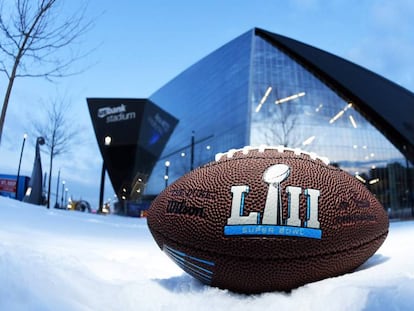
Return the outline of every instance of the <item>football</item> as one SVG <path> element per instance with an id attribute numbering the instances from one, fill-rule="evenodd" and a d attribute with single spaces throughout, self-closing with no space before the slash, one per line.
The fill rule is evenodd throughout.
<path id="1" fill-rule="evenodd" d="M 175 181 L 156 197 L 148 212 L 148 226 L 159 247 L 182 269 L 205 284 L 242 293 L 258 293 L 272 291 L 288 291 L 308 283 L 352 272 L 374 254 L 387 237 L 389 224 L 387 213 L 372 193 L 357 179 L 339 168 L 328 164 L 326 159 L 300 150 L 278 147 L 261 146 L 256 148 L 248 147 L 217 155 L 216 160 L 194 170 Z"/>

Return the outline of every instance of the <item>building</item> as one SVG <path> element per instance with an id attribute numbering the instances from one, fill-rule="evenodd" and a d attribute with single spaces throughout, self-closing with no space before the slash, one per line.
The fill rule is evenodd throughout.
<path id="1" fill-rule="evenodd" d="M 330 161 L 356 177 L 375 193 L 385 207 L 397 213 L 413 206 L 414 172 L 414 94 L 384 78 L 351 62 L 311 46 L 261 29 L 255 28 L 229 42 L 190 67 L 150 96 L 151 100 L 178 119 L 179 123 L 155 166 L 145 190 L 147 194 L 157 194 L 168 184 L 195 167 L 213 159 L 216 153 L 249 145 L 281 145 L 296 147 L 328 157 Z"/>
<path id="2" fill-rule="evenodd" d="M 178 121 L 172 116 L 147 99 L 111 98 L 87 98 L 88 106 L 99 148 L 103 158 L 103 162 L 100 197 L 100 201 L 102 201 L 104 177 L 105 170 L 107 171 L 113 187 L 120 203 L 121 213 L 128 214 L 131 204 L 140 203 L 144 187 L 152 171 L 154 165 L 159 158 Z M 138 209 L 139 207 L 134 206 L 130 208 Z M 101 209 L 103 202 L 99 202 Z"/>

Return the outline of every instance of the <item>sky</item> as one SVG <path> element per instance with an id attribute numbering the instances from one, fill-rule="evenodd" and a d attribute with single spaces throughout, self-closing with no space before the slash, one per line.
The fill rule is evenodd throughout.
<path id="1" fill-rule="evenodd" d="M 40 78 L 22 78 L 16 80 L 7 113 L 4 134 L 0 146 L 0 173 L 16 175 L 24 132 L 28 134 L 28 142 L 25 147 L 22 161 L 21 174 L 30 176 L 33 164 L 35 137 L 30 136 L 30 124 L 44 117 L 44 104 L 55 98 L 66 98 L 72 103 L 69 117 L 79 129 L 80 143 L 74 145 L 70 153 L 55 158 L 54 175 L 61 169 L 61 180 L 65 180 L 71 197 L 87 199 L 95 206 L 98 202 L 100 178 L 102 163 L 87 106 L 86 97 L 146 98 L 184 70 L 218 48 L 252 28 L 257 27 L 304 42 L 354 62 L 383 76 L 414 92 L 414 78 L 412 74 L 414 66 L 414 2 L 409 0 L 386 1 L 382 0 L 363 1 L 353 0 L 264 0 L 252 1 L 248 0 L 172 1 L 165 0 L 145 1 L 119 0 L 88 1 L 87 13 L 94 22 L 93 28 L 77 41 L 76 49 L 92 52 L 75 65 L 73 69 L 85 69 L 80 74 L 50 82 Z M 67 15 L 80 7 L 85 0 L 67 1 L 60 14 Z M 113 199 L 113 190 L 107 178 L 104 197 Z M 7 81 L 5 76 L 0 75 L 0 94 L 3 99 Z M 47 154 L 41 153 L 44 171 L 49 167 Z"/>
<path id="2" fill-rule="evenodd" d="M 106 310 L 185 311 L 189 310 L 208 311 L 214 310 L 241 311 L 276 309 L 281 310 L 327 310 L 344 311 L 375 311 L 386 310 L 403 311 L 412 310 L 414 286 L 414 249 L 404 245 L 412 245 L 414 233 L 414 221 L 391 222 L 387 239 L 372 257 L 354 272 L 308 284 L 288 292 L 272 292 L 254 295 L 242 295 L 202 284 L 184 272 L 164 253 L 160 250 L 149 232 L 145 218 L 122 217 L 114 215 L 106 216 L 42 208 L 0 196 L 0 310 L 17 311 L 77 311 Z"/>

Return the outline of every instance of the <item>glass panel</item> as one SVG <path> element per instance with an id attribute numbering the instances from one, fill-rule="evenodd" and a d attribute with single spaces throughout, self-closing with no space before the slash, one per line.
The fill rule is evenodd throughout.
<path id="1" fill-rule="evenodd" d="M 250 144 L 255 145 L 265 144 L 272 145 L 282 145 L 294 148 L 298 147 L 328 157 L 332 163 L 360 179 L 380 200 L 386 208 L 398 209 L 409 206 L 412 194 L 409 181 L 411 176 L 409 164 L 401 153 L 373 126 L 359 113 L 357 108 L 350 99 L 345 98 L 338 90 L 334 90 L 326 83 L 289 56 L 262 38 L 256 35 L 254 45 L 251 91 L 251 121 Z"/>

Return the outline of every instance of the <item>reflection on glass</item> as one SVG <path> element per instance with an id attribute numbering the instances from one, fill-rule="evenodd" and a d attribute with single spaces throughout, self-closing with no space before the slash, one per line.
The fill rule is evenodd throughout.
<path id="1" fill-rule="evenodd" d="M 269 95 L 272 90 L 272 87 L 269 86 L 266 91 L 264 95 L 260 101 L 258 106 L 257 106 L 255 111 L 256 113 L 259 112 L 262 106 L 266 101 Z"/>
<path id="2" fill-rule="evenodd" d="M 301 92 L 297 94 L 296 94 L 280 99 L 276 100 L 275 103 L 275 104 L 279 104 L 289 101 L 296 99 L 305 95 L 305 92 Z"/>
<path id="3" fill-rule="evenodd" d="M 254 71 L 251 86 L 252 98 L 251 103 L 252 107 L 261 107 L 255 113 L 251 114 L 250 137 L 250 145 L 257 145 L 263 144 L 272 145 L 282 145 L 294 148 L 298 147 L 328 157 L 331 163 L 350 173 L 373 192 L 386 208 L 398 209 L 409 205 L 412 195 L 410 189 L 413 182 L 409 183 L 413 170 L 402 154 L 369 122 L 358 112 L 358 106 L 352 103 L 352 99 L 347 97 L 294 59 L 264 39 L 256 36 L 253 64 Z M 257 98 L 263 99 L 263 90 L 271 84 L 272 90 L 265 99 L 278 104 L 302 97 L 287 105 L 263 105 L 262 101 L 257 102 Z M 296 90 L 303 90 L 299 94 Z"/>

